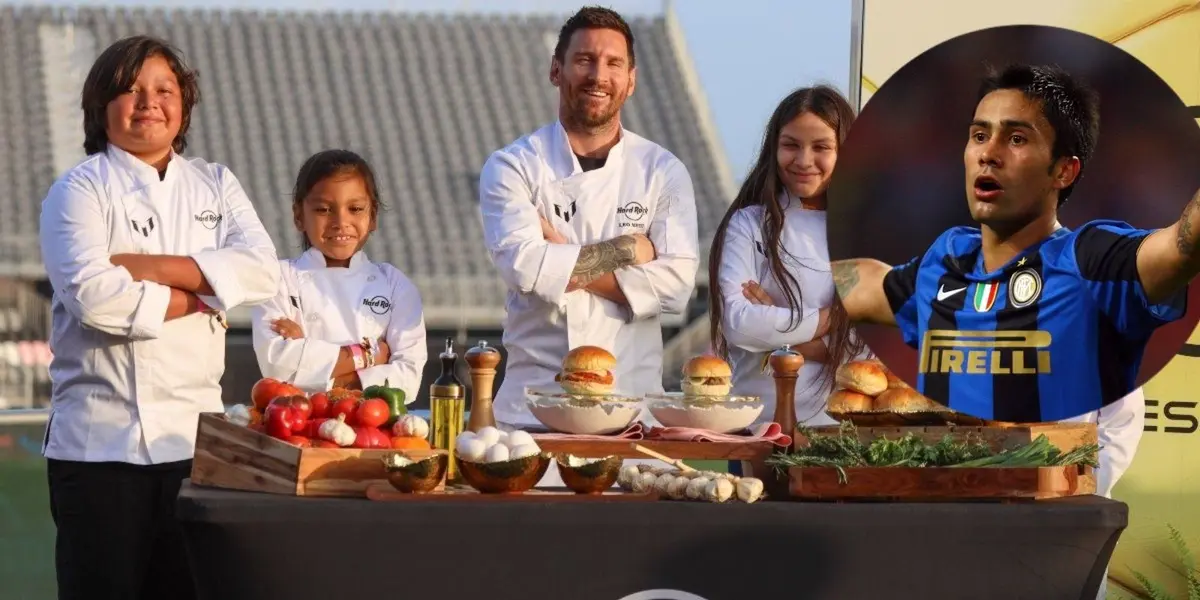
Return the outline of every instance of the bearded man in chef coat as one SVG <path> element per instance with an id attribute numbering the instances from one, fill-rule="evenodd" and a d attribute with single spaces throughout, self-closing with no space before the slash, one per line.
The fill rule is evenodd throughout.
<path id="1" fill-rule="evenodd" d="M 568 350 L 586 344 L 608 349 L 617 359 L 614 393 L 637 395 L 662 391 L 662 337 L 659 315 L 682 313 L 692 293 L 699 262 L 695 200 L 690 175 L 681 161 L 662 147 L 621 127 L 620 110 L 636 88 L 637 74 L 633 34 L 621 15 L 607 9 L 587 6 L 568 19 L 561 29 L 549 70 L 549 80 L 559 91 L 559 119 L 491 154 L 481 171 L 480 198 L 486 245 L 492 260 L 508 286 L 503 341 L 508 353 L 504 380 L 494 400 L 495 419 L 503 426 L 539 426 L 525 405 L 525 388 L 558 389 L 554 379 Z"/>

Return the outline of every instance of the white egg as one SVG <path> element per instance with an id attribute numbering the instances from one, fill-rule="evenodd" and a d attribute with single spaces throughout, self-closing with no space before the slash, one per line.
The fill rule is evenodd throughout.
<path id="1" fill-rule="evenodd" d="M 524 458 L 529 456 L 533 456 L 539 454 L 540 448 L 533 444 L 515 446 L 509 453 L 509 459 L 515 459 Z"/>
<path id="2" fill-rule="evenodd" d="M 517 430 L 509 433 L 505 442 L 510 449 L 514 449 L 518 447 L 529 445 L 537 446 L 533 437 L 528 432 Z"/>
<path id="3" fill-rule="evenodd" d="M 511 447 L 508 442 L 510 433 L 501 431 L 498 438 L 495 443 L 500 444 Z"/>
<path id="4" fill-rule="evenodd" d="M 501 444 L 497 444 L 488 448 L 486 452 L 485 459 L 487 463 L 503 462 L 510 459 L 509 453 L 509 449 L 505 446 Z"/>
<path id="5" fill-rule="evenodd" d="M 489 447 L 497 443 L 500 439 L 502 432 L 494 427 L 489 426 L 483 428 L 476 432 L 475 437 L 485 443 L 485 445 Z"/>
<path id="6" fill-rule="evenodd" d="M 476 433 L 469 431 L 463 431 L 457 436 L 456 441 L 456 445 L 463 442 L 465 440 L 472 440 L 477 438 Z"/>
<path id="7" fill-rule="evenodd" d="M 471 438 L 466 439 L 461 439 L 456 446 L 456 450 L 459 457 L 470 462 L 478 462 L 484 459 L 487 451 L 487 447 L 482 440 Z"/>

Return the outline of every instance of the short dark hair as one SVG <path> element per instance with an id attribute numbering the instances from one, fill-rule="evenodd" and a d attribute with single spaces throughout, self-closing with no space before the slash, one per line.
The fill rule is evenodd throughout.
<path id="1" fill-rule="evenodd" d="M 1037 65 L 1010 65 L 1001 70 L 990 67 L 980 87 L 978 101 L 994 91 L 1009 89 L 1019 90 L 1028 98 L 1038 102 L 1044 116 L 1054 131 L 1052 159 L 1075 156 L 1080 160 L 1080 173 L 1074 183 L 1059 192 L 1059 206 L 1068 199 L 1075 185 L 1082 177 L 1084 169 L 1094 152 L 1098 142 L 1100 121 L 1098 92 L 1057 66 Z"/>
<path id="2" fill-rule="evenodd" d="M 140 35 L 122 39 L 109 46 L 94 62 L 84 84 L 81 96 L 81 105 L 84 115 L 84 148 L 87 155 L 104 152 L 109 140 L 106 132 L 108 104 L 132 87 L 145 61 L 151 57 L 160 56 L 166 60 L 178 80 L 182 103 L 182 116 L 180 129 L 172 144 L 175 153 L 183 153 L 187 146 L 186 135 L 190 126 L 192 110 L 200 99 L 197 72 L 187 66 L 180 51 L 162 39 Z"/>
<path id="3" fill-rule="evenodd" d="M 597 6 L 585 6 L 569 18 L 561 28 L 554 52 L 554 58 L 560 62 L 565 61 L 565 53 L 575 32 L 584 29 L 610 29 L 620 32 L 626 39 L 631 68 L 636 66 L 636 60 L 634 46 L 634 38 L 631 28 L 620 14 L 610 9 Z"/>
<path id="4" fill-rule="evenodd" d="M 341 149 L 329 149 L 314 154 L 305 161 L 298 172 L 293 191 L 293 210 L 299 210 L 308 194 L 322 181 L 331 177 L 342 175 L 358 176 L 362 179 L 371 203 L 372 217 L 377 216 L 381 207 L 375 174 L 366 159 L 353 151 Z M 306 236 L 302 241 L 302 246 L 306 250 L 312 246 Z"/>

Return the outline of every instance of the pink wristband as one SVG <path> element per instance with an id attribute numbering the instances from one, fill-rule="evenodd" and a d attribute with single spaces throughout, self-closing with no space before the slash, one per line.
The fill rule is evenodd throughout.
<path id="1" fill-rule="evenodd" d="M 361 346 L 354 344 L 349 346 L 355 366 L 355 370 L 361 370 L 365 368 L 365 358 Z"/>

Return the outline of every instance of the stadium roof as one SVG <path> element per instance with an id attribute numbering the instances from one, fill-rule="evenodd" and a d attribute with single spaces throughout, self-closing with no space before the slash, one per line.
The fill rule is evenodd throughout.
<path id="1" fill-rule="evenodd" d="M 0 157 L 0 275 L 44 278 L 36 235 L 40 201 L 55 178 L 83 157 L 79 92 L 88 68 L 102 49 L 119 38 L 143 32 L 163 36 L 182 49 L 201 77 L 202 101 L 194 114 L 188 154 L 229 165 L 241 180 L 283 257 L 298 254 L 301 241 L 291 222 L 289 193 L 300 162 L 317 150 L 339 146 L 363 153 L 376 169 L 386 209 L 367 250 L 374 260 L 393 262 L 421 287 L 430 326 L 496 325 L 503 314 L 504 289 L 484 251 L 477 202 L 477 173 L 490 152 L 556 118 L 557 97 L 545 74 L 562 17 L 480 14 L 326 13 L 16 7 L 0 7 Z M 734 189 L 677 25 L 669 11 L 665 16 L 631 18 L 637 42 L 640 86 L 624 111 L 624 126 L 672 150 L 688 167 L 697 189 L 701 242 L 707 245 Z"/>

